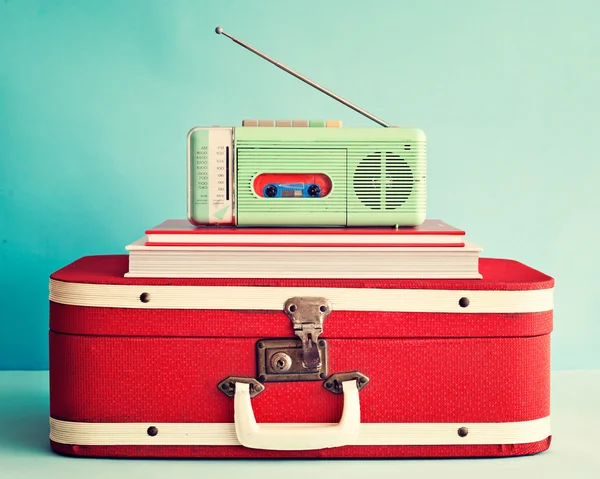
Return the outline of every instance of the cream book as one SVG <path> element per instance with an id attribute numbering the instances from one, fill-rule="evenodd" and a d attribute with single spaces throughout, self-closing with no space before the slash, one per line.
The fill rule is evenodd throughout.
<path id="1" fill-rule="evenodd" d="M 129 256 L 129 270 L 125 277 L 200 278 L 305 278 L 438 279 L 479 279 L 478 262 L 482 248 L 470 242 L 461 247 L 413 247 L 375 246 L 371 247 L 301 246 L 288 247 L 266 246 L 148 246 L 146 236 L 126 246 Z"/>

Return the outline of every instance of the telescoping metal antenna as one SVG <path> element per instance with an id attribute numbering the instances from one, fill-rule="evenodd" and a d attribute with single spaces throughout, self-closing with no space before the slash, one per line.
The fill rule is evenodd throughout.
<path id="1" fill-rule="evenodd" d="M 298 73 L 286 66 L 272 59 L 266 55 L 247 44 L 232 36 L 226 33 L 219 25 L 215 30 L 217 34 L 221 34 L 224 35 L 233 41 L 285 71 L 329 96 L 382 126 L 387 127 L 391 125 L 387 123 L 374 115 L 359 107 L 321 86 L 313 81 Z"/>

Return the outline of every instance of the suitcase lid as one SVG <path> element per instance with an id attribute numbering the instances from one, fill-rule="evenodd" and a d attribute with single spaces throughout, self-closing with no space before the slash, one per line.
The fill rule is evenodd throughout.
<path id="1" fill-rule="evenodd" d="M 553 295 L 554 279 L 515 260 L 480 258 L 479 267 L 482 279 L 465 280 L 413 279 L 276 279 L 124 278 L 128 268 L 128 255 L 101 255 L 83 257 L 53 273 L 50 278 L 51 330 L 73 334 L 134 335 L 146 336 L 163 335 L 207 337 L 293 337 L 293 324 L 283 308 L 289 298 L 322 298 L 330 303 L 331 310 L 321 324 L 323 337 L 334 338 L 463 337 L 532 336 L 549 333 L 552 329 Z"/>
<path id="2" fill-rule="evenodd" d="M 200 286 L 245 286 L 278 287 L 291 286 L 295 287 L 352 288 L 413 289 L 474 290 L 525 290 L 548 289 L 554 286 L 553 278 L 543 273 L 515 260 L 491 258 L 479 258 L 479 270 L 483 277 L 482 279 L 313 279 L 278 279 L 252 278 L 248 279 L 226 278 L 125 278 L 124 274 L 128 271 L 128 255 L 97 255 L 83 257 L 53 273 L 50 278 L 57 281 L 92 284 L 131 285 Z"/>

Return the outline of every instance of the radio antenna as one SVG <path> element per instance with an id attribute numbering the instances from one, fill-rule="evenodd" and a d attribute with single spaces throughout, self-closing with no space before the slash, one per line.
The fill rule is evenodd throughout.
<path id="1" fill-rule="evenodd" d="M 232 36 L 227 33 L 219 26 L 215 29 L 215 33 L 224 35 L 233 41 L 264 59 L 281 69 L 285 71 L 327 95 L 382 126 L 387 127 L 391 125 L 363 109 L 355 105 L 330 91 L 313 81 L 298 73 L 286 66 L 272 59 L 266 55 L 247 44 Z"/>

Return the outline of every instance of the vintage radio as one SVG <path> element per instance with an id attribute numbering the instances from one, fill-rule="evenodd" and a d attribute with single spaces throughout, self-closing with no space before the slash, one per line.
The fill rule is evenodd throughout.
<path id="1" fill-rule="evenodd" d="M 410 226 L 422 224 L 426 215 L 426 144 L 424 132 L 416 128 L 394 127 L 226 33 L 219 26 L 216 31 L 326 94 L 376 122 L 385 128 L 342 128 L 340 121 L 322 120 L 245 120 L 240 127 L 196 127 L 189 132 L 187 141 L 188 193 L 188 219 L 195 225 L 280 226 Z"/>

